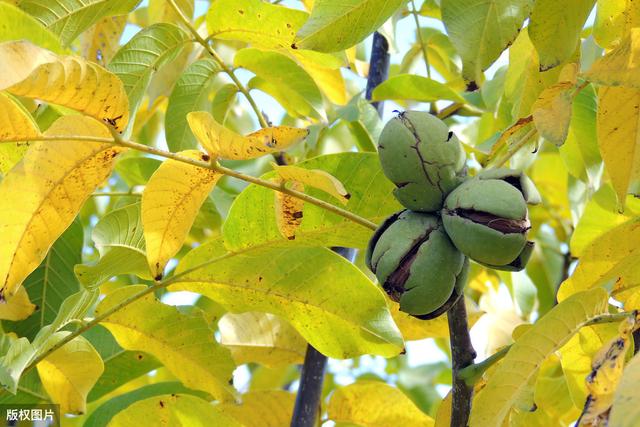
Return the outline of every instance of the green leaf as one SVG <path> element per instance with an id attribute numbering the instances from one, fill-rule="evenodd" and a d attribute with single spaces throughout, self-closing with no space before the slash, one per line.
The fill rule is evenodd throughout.
<path id="1" fill-rule="evenodd" d="M 137 156 L 135 157 L 131 157 L 121 158 L 116 164 L 115 169 L 118 174 L 130 188 L 138 185 L 145 185 L 151 176 L 160 165 L 161 161 L 153 158 Z"/>
<path id="2" fill-rule="evenodd" d="M 16 393 L 21 376 L 24 370 L 36 354 L 36 350 L 27 338 L 22 337 L 18 339 L 13 340 L 9 349 L 0 359 L 0 386 L 14 394 Z"/>
<path id="3" fill-rule="evenodd" d="M 135 402 L 117 414 L 110 422 L 108 427 L 129 427 L 133 425 L 144 425 L 151 420 L 158 425 L 163 425 L 175 427 L 206 427 L 210 426 L 243 427 L 241 423 L 229 416 L 206 400 L 187 394 L 167 394 L 156 396 Z"/>
<path id="4" fill-rule="evenodd" d="M 293 60 L 278 52 L 261 50 L 254 48 L 247 48 L 239 51 L 235 56 L 234 65 L 250 70 L 260 79 L 259 88 L 273 95 L 276 99 L 285 101 L 292 115 L 300 117 L 305 117 L 322 111 L 322 96 L 316 84 L 306 71 Z M 256 81 L 252 84 L 256 88 Z"/>
<path id="5" fill-rule="evenodd" d="M 65 299 L 79 290 L 80 286 L 73 272 L 74 265 L 82 261 L 83 229 L 80 221 L 76 219 L 66 231 L 56 241 L 39 267 L 30 274 L 23 284 L 32 303 L 39 308 L 28 318 L 19 322 L 3 322 L 3 329 L 8 332 L 14 332 L 31 340 L 35 337 L 39 330 L 53 321 L 62 304 Z"/>
<path id="6" fill-rule="evenodd" d="M 602 165 L 602 160 L 598 146 L 596 122 L 597 100 L 595 91 L 591 85 L 581 90 L 574 99 L 570 126 L 566 142 L 559 150 L 569 172 L 577 178 L 588 183 L 596 183 L 600 176 Z"/>
<path id="7" fill-rule="evenodd" d="M 442 14 L 442 19 L 453 44 L 462 58 L 463 66 L 463 76 L 467 81 L 474 82 L 479 85 L 483 78 L 482 72 L 488 68 L 516 38 L 533 5 L 533 0 L 442 0 L 441 4 Z"/>
<path id="8" fill-rule="evenodd" d="M 98 289 L 93 289 L 89 290 L 83 289 L 71 295 L 65 299 L 61 305 L 56 317 L 51 324 L 41 329 L 33 340 L 33 344 L 38 351 L 42 350 L 46 345 L 52 335 L 57 332 L 65 326 L 74 321 L 83 320 L 85 315 L 94 305 L 97 301 L 100 293 Z"/>
<path id="9" fill-rule="evenodd" d="M 175 58 L 189 40 L 189 35 L 173 24 L 159 23 L 146 28 L 135 34 L 133 38 L 119 50 L 109 64 L 108 69 L 117 75 L 123 81 L 125 90 L 129 98 L 130 116 L 134 118 L 153 75 L 158 69 Z"/>
<path id="10" fill-rule="evenodd" d="M 211 109 L 212 115 L 217 122 L 224 125 L 229 110 L 238 92 L 238 87 L 234 84 L 225 84 L 217 90 L 213 100 Z"/>
<path id="11" fill-rule="evenodd" d="M 310 204 L 305 204 L 302 224 L 296 231 L 296 239 L 292 241 L 283 238 L 277 229 L 273 192 L 251 184 L 235 199 L 223 228 L 225 243 L 231 251 L 263 244 L 275 245 L 334 246 L 365 248 L 372 233 L 370 230 L 342 217 Z M 401 207 L 392 195 L 394 186 L 382 173 L 377 153 L 341 153 L 318 157 L 296 164 L 302 168 L 323 170 L 338 179 L 344 186 L 351 196 L 345 208 L 378 224 Z M 333 204 L 333 198 L 320 190 L 308 189 L 307 193 Z M 275 173 L 271 172 L 262 178 L 274 177 Z"/>
<path id="12" fill-rule="evenodd" d="M 279 48 L 290 49 L 296 32 L 303 24 L 309 15 L 305 12 L 272 4 L 259 0 L 216 0 L 211 6 L 206 16 L 207 26 L 210 36 L 217 39 L 242 41 L 257 46 L 268 48 Z"/>
<path id="13" fill-rule="evenodd" d="M 107 16 L 128 14 L 141 0 L 124 0 L 118 1 L 102 0 L 22 0 L 18 6 L 36 18 L 54 33 L 58 35 L 64 44 L 68 45 L 80 34 L 103 17 Z"/>
<path id="14" fill-rule="evenodd" d="M 153 295 L 146 295 L 109 316 L 100 323 L 114 335 L 119 345 L 128 350 L 148 352 L 155 357 L 187 387 L 205 391 L 221 400 L 234 399 L 234 390 L 228 384 L 235 366 L 228 350 L 220 346 L 213 338 L 213 334 L 200 311 L 194 315 L 183 315 L 174 307 L 163 304 L 156 300 Z M 96 309 L 96 317 L 145 289 L 145 285 L 133 285 L 118 289 L 108 294 L 100 303 Z"/>
<path id="15" fill-rule="evenodd" d="M 489 379 L 486 385 L 475 398 L 470 418 L 470 427 L 499 427 L 514 405 L 523 393 L 545 359 L 561 347 L 583 326 L 591 319 L 608 311 L 608 293 L 601 288 L 592 290 L 575 294 L 552 309 L 521 336 L 516 341 Z"/>
<path id="16" fill-rule="evenodd" d="M 237 365 L 254 362 L 270 367 L 276 367 L 293 363 L 302 364 L 304 359 L 307 343 L 290 324 L 274 315 L 266 313 L 248 312 L 249 313 L 236 314 L 228 313 L 223 316 L 217 324 L 220 331 L 220 343 L 230 350 Z"/>
<path id="17" fill-rule="evenodd" d="M 166 138 L 169 149 L 174 152 L 197 148 L 198 144 L 187 123 L 186 116 L 189 112 L 207 110 L 210 84 L 221 68 L 211 59 L 205 58 L 192 63 L 181 75 L 176 83 L 170 96 L 165 119 Z"/>
<path id="18" fill-rule="evenodd" d="M 10 405 L 21 404 L 34 404 L 46 402 L 49 400 L 43 387 L 37 372 L 37 370 L 31 370 L 20 378 L 20 386 L 16 394 L 9 393 L 5 392 L 0 394 L 0 404 Z"/>
<path id="19" fill-rule="evenodd" d="M 126 383 L 162 366 L 158 360 L 149 354 L 139 351 L 128 351 L 120 347 L 109 331 L 101 325 L 97 325 L 83 334 L 97 350 L 104 361 L 104 372 L 90 392 L 88 396 L 88 401 L 94 401 L 111 392 Z"/>
<path id="20" fill-rule="evenodd" d="M 431 102 L 439 100 L 451 100 L 460 103 L 465 103 L 465 99 L 453 90 L 444 84 L 428 78 L 411 74 L 403 74 L 392 77 L 383 82 L 373 90 L 372 101 L 395 100 L 412 100 L 422 102 Z"/>
<path id="21" fill-rule="evenodd" d="M 15 395 L 23 371 L 35 357 L 45 352 L 62 337 L 55 335 L 57 331 L 72 321 L 81 319 L 97 300 L 99 294 L 98 290 L 81 290 L 65 299 L 60 308 L 52 324 L 41 328 L 31 344 L 25 337 L 12 341 L 8 350 L 4 356 L 0 358 L 0 385 Z"/>
<path id="22" fill-rule="evenodd" d="M 143 278 L 150 278 L 146 261 L 146 250 L 140 212 L 140 202 L 110 212 L 99 221 L 92 234 L 92 238 L 100 254 L 100 260 L 94 265 L 77 264 L 74 269 L 75 274 L 83 285 L 89 287 L 95 287 L 115 276 L 121 274 L 134 274 Z"/>
<path id="23" fill-rule="evenodd" d="M 553 0 L 536 0 L 530 19 L 529 35 L 538 53 L 540 60 L 540 70 L 545 71 L 558 65 L 571 57 L 578 46 L 582 29 L 596 0 L 572 0 L 560 2 Z"/>
<path id="24" fill-rule="evenodd" d="M 57 36 L 47 29 L 37 20 L 12 4 L 5 2 L 0 2 L 0 15 L 4 23 L 0 28 L 0 42 L 15 40 L 26 39 L 37 45 L 57 53 L 63 53 L 64 50 Z"/>
<path id="25" fill-rule="evenodd" d="M 393 321 L 382 292 L 354 265 L 328 249 L 320 248 L 271 248 L 262 246 L 232 253 L 226 251 L 221 241 L 212 241 L 193 250 L 179 264 L 176 274 L 184 273 L 170 286 L 169 290 L 187 290 L 205 295 L 235 313 L 253 311 L 272 313 L 285 319 L 311 344 L 326 356 L 337 358 L 349 358 L 364 354 L 376 354 L 390 357 L 398 354 L 403 345 L 400 333 Z"/>
<path id="26" fill-rule="evenodd" d="M 91 413 L 83 424 L 83 427 L 106 427 L 113 418 L 120 412 L 124 410 L 136 402 L 152 397 L 171 393 L 184 395 L 187 394 L 196 396 L 205 399 L 207 398 L 206 393 L 193 390 L 186 388 L 180 382 L 173 381 L 169 382 L 163 382 L 147 385 L 109 399 L 93 411 Z"/>
<path id="27" fill-rule="evenodd" d="M 336 52 L 352 47 L 364 39 L 376 30 L 404 4 L 405 0 L 316 0 L 310 16 L 301 29 L 297 33 L 294 43 L 297 48 L 308 49 L 324 52 Z"/>

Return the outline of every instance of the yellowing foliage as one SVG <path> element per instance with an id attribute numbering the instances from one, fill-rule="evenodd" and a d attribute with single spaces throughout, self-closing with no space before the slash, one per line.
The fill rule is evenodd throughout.
<path id="1" fill-rule="evenodd" d="M 104 365 L 101 357 L 89 342 L 83 337 L 76 338 L 55 351 L 44 360 L 37 364 L 37 370 L 43 381 L 43 386 L 54 402 L 61 405 L 61 411 L 65 413 L 82 414 L 86 411 L 86 399 L 89 392 L 104 371 Z M 67 336 L 70 332 L 57 332 L 61 337 Z"/>
<path id="2" fill-rule="evenodd" d="M 151 275 L 158 280 L 162 278 L 164 269 L 167 263 L 181 248 L 188 233 L 202 204 L 216 183 L 222 175 L 211 170 L 198 167 L 174 160 L 167 160 L 160 166 L 150 178 L 145 188 L 142 199 L 142 220 L 146 245 L 147 258 Z M 209 159 L 207 155 L 197 150 L 190 150 L 179 153 L 184 157 L 199 160 Z"/>
<path id="3" fill-rule="evenodd" d="M 53 243 L 72 222 L 85 201 L 97 186 L 105 180 L 111 172 L 115 157 L 124 149 L 105 143 L 63 140 L 54 142 L 46 141 L 34 143 L 25 155 L 24 159 L 6 175 L 0 184 L 0 197 L 5 205 L 13 208 L 6 209 L 0 217 L 0 227 L 3 237 L 3 243 L 0 247 L 0 295 L 6 298 L 14 293 L 23 281 L 40 263 Z M 45 136 L 70 135 L 96 137 L 108 137 L 109 133 L 104 125 L 88 117 L 65 116 L 59 119 L 45 132 Z"/>
<path id="4" fill-rule="evenodd" d="M 208 112 L 192 112 L 187 115 L 187 119 L 194 134 L 203 147 L 214 157 L 239 160 L 251 159 L 275 152 L 283 150 L 299 142 L 308 135 L 308 130 L 282 126 L 261 129 L 246 136 L 242 136 L 218 123 Z"/>
<path id="5" fill-rule="evenodd" d="M 59 56 L 25 41 L 0 43 L 0 68 L 5 70 L 0 77 L 0 90 L 6 90 L 15 95 L 40 99 L 74 109 L 111 125 L 117 130 L 122 131 L 128 122 L 129 117 L 127 96 L 121 81 L 113 74 L 98 65 L 73 56 Z"/>
<path id="6" fill-rule="evenodd" d="M 413 427 L 430 427 L 434 425 L 434 420 L 419 410 L 410 399 L 398 389 L 383 382 L 371 381 L 360 381 L 345 387 L 338 388 L 331 397 L 327 410 L 329 419 L 339 423 L 346 423 L 374 427 L 400 426 Z"/>

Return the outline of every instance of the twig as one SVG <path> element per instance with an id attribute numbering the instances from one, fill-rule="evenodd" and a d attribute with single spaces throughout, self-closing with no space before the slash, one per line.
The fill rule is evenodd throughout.
<path id="1" fill-rule="evenodd" d="M 414 2 L 414 0 L 410 1 L 412 7 L 410 13 L 412 14 L 416 27 L 416 38 L 421 47 L 423 58 L 425 64 L 427 77 L 431 78 L 430 64 L 429 64 L 427 48 L 422 37 L 418 16 L 418 12 Z"/>
<path id="2" fill-rule="evenodd" d="M 367 81 L 366 92 L 366 99 L 371 101 L 373 91 L 379 84 L 388 78 L 389 65 L 390 57 L 388 51 L 390 46 L 385 38 L 377 30 L 374 34 L 371 53 L 369 73 Z M 380 102 L 372 102 L 371 105 L 377 110 L 379 115 L 382 116 L 384 103 Z"/>
<path id="3" fill-rule="evenodd" d="M 506 163 L 522 148 L 536 135 L 537 135 L 537 131 L 535 127 L 531 128 L 523 137 L 510 147 L 510 149 L 506 155 L 492 166 L 492 168 L 500 168 Z"/>
<path id="4" fill-rule="evenodd" d="M 134 197 L 141 197 L 143 193 L 133 192 L 122 192 L 108 191 L 106 192 L 95 192 L 91 194 L 91 197 L 98 197 L 107 196 L 112 197 L 121 196 L 125 197 L 129 196 Z"/>
<path id="5" fill-rule="evenodd" d="M 447 314 L 449 327 L 450 341 L 452 361 L 453 386 L 452 390 L 451 427 L 466 427 L 470 415 L 473 392 L 473 386 L 469 386 L 459 373 L 464 369 L 473 364 L 476 354 L 471 342 L 468 327 L 466 310 L 464 297 L 462 297 L 452 307 Z"/>
<path id="6" fill-rule="evenodd" d="M 439 119 L 444 120 L 450 117 L 455 114 L 461 109 L 465 106 L 461 103 L 452 103 L 446 107 L 436 114 L 436 115 Z"/>
<path id="7" fill-rule="evenodd" d="M 255 113 L 259 122 L 261 127 L 265 128 L 270 127 L 261 111 L 247 89 L 234 74 L 233 70 L 226 65 L 222 59 L 207 41 L 209 39 L 203 39 L 197 31 L 189 19 L 176 4 L 174 0 L 168 0 L 169 5 L 173 8 L 192 34 L 197 42 L 203 46 L 212 57 L 214 60 L 232 80 L 240 92 L 245 96 Z"/>
<path id="8" fill-rule="evenodd" d="M 473 387 L 474 385 L 486 370 L 502 359 L 507 354 L 511 347 L 510 345 L 504 347 L 492 355 L 481 362 L 474 364 L 472 364 L 458 371 L 458 378 L 463 379 L 469 387 Z"/>

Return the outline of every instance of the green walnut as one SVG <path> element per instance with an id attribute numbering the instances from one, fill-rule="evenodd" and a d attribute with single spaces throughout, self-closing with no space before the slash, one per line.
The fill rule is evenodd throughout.
<path id="1" fill-rule="evenodd" d="M 540 201 L 539 195 L 532 182 L 522 173 L 507 169 L 488 170 L 462 184 L 448 195 L 442 211 L 442 220 L 447 233 L 456 247 L 464 254 L 475 261 L 490 267 L 503 270 L 518 271 L 524 268 L 533 250 L 533 242 L 527 241 L 527 233 L 531 226 L 528 217 L 527 203 L 534 204 Z"/>
<path id="2" fill-rule="evenodd" d="M 440 210 L 447 195 L 462 182 L 465 174 L 465 153 L 458 139 L 441 120 L 426 112 L 406 111 L 389 121 L 385 126 L 379 138 L 379 156 L 384 173 L 397 187 L 394 191 L 394 195 L 403 206 L 412 210 L 422 212 L 434 212 Z"/>
<path id="3" fill-rule="evenodd" d="M 366 256 L 367 265 L 376 275 L 383 288 L 393 301 L 399 302 L 400 310 L 422 319 L 431 319 L 444 313 L 462 296 L 468 268 L 468 259 L 456 249 L 447 236 L 438 216 L 405 210 L 395 214 L 389 218 L 378 228 L 370 242 Z"/>

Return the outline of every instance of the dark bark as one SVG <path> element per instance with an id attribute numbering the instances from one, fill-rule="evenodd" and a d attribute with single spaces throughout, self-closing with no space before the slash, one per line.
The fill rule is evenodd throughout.
<path id="1" fill-rule="evenodd" d="M 293 416 L 291 423 L 291 427 L 314 427 L 320 411 L 320 405 L 322 393 L 323 380 L 327 362 L 327 357 L 320 353 L 312 346 L 308 344 L 303 367 L 302 368 L 299 388 L 297 393 Z"/>
<path id="2" fill-rule="evenodd" d="M 388 52 L 389 48 L 387 40 L 379 32 L 375 32 L 373 39 L 369 72 L 366 89 L 366 99 L 371 100 L 373 91 L 377 86 L 388 78 L 390 56 Z M 381 117 L 382 116 L 383 110 L 383 102 L 372 102 L 371 105 L 375 107 Z"/>
<path id="3" fill-rule="evenodd" d="M 453 381 L 452 396 L 451 427 L 467 427 L 473 394 L 473 387 L 468 385 L 458 374 L 462 369 L 473 364 L 476 354 L 471 342 L 468 327 L 465 300 L 463 296 L 447 313 L 448 319 L 452 361 Z"/>

